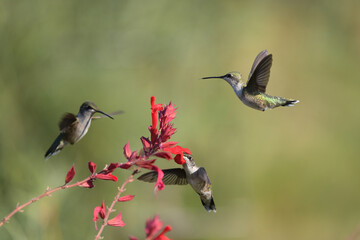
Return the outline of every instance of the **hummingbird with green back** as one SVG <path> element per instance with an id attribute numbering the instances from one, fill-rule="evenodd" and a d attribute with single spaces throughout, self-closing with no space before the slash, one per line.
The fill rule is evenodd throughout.
<path id="1" fill-rule="evenodd" d="M 211 79 L 216 78 L 223 79 L 230 84 L 238 97 L 244 104 L 252 108 L 263 111 L 281 106 L 293 106 L 300 101 L 296 100 L 283 98 L 282 97 L 272 96 L 265 93 L 267 85 L 269 80 L 270 74 L 270 69 L 272 65 L 272 54 L 268 54 L 267 50 L 260 52 L 257 57 L 256 57 L 250 72 L 247 83 L 245 83 L 243 79 L 241 74 L 237 72 L 231 72 L 226 74 L 222 76 L 208 77 L 204 77 L 203 79 Z"/>
<path id="2" fill-rule="evenodd" d="M 111 115 L 107 114 L 100 110 L 98 108 L 93 102 L 87 101 L 82 104 L 78 113 L 76 116 L 71 113 L 66 113 L 62 118 L 59 124 L 60 132 L 59 136 L 55 140 L 45 154 L 45 158 L 47 159 L 54 155 L 58 153 L 67 145 L 76 143 L 86 135 L 90 126 L 92 119 L 101 118 L 93 115 L 96 113 L 100 113 L 109 118 L 114 119 Z M 112 114 L 112 115 L 116 115 L 122 112 L 120 111 Z"/>
<path id="3" fill-rule="evenodd" d="M 206 171 L 203 167 L 198 167 L 193 159 L 191 155 L 184 153 L 183 157 L 185 161 L 185 164 L 182 164 L 183 168 L 179 168 L 167 169 L 162 170 L 164 174 L 163 181 L 164 185 L 184 185 L 189 184 L 199 195 L 202 203 L 204 207 L 208 212 L 212 211 L 216 212 L 215 204 L 213 198 L 211 187 L 211 183 Z M 138 179 L 145 182 L 156 182 L 158 174 L 157 171 L 151 171 L 140 176 Z"/>

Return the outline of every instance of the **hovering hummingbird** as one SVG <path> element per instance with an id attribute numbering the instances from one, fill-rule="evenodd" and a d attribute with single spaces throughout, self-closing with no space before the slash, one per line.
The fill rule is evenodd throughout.
<path id="1" fill-rule="evenodd" d="M 271 96 L 265 93 L 267 84 L 269 80 L 270 74 L 270 69 L 272 65 L 272 54 L 268 54 L 267 50 L 264 50 L 258 54 L 258 55 L 255 59 L 249 75 L 247 85 L 244 81 L 241 74 L 237 72 L 231 72 L 223 76 L 207 77 L 202 78 L 207 79 L 218 78 L 223 79 L 229 83 L 232 87 L 239 98 L 244 104 L 252 108 L 259 110 L 264 111 L 268 109 L 272 109 L 279 106 L 292 106 L 300 101 L 275 96 Z"/>
<path id="2" fill-rule="evenodd" d="M 98 108 L 93 102 L 87 101 L 82 104 L 78 113 L 76 116 L 71 113 L 66 113 L 62 118 L 59 124 L 60 132 L 59 136 L 55 140 L 45 154 L 45 158 L 47 159 L 61 151 L 63 147 L 70 143 L 71 144 L 77 143 L 79 140 L 85 136 L 90 126 L 92 119 L 101 118 L 97 116 L 92 116 L 96 113 L 100 113 L 112 119 L 114 118 L 110 115 L 105 113 L 98 109 Z M 111 114 L 114 115 L 121 113 L 121 111 Z"/>
<path id="3" fill-rule="evenodd" d="M 209 212 L 212 210 L 216 212 L 215 204 L 213 198 L 210 179 L 209 179 L 205 169 L 201 167 L 196 166 L 192 156 L 188 154 L 184 154 L 184 159 L 186 163 L 182 165 L 184 169 L 178 168 L 169 169 L 161 170 L 164 172 L 163 183 L 166 185 L 185 185 L 189 183 L 191 186 L 200 196 L 201 201 L 206 210 Z M 155 182 L 158 175 L 156 171 L 151 171 L 140 176 L 138 179 L 145 182 Z"/>

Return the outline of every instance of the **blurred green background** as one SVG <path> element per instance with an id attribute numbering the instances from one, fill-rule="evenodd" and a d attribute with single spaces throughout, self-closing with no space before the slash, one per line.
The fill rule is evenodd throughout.
<path id="1" fill-rule="evenodd" d="M 137 195 L 133 201 L 116 205 L 117 211 L 121 211 L 126 224 L 124 228 L 106 227 L 103 236 L 107 239 L 127 239 L 128 234 L 144 238 L 145 221 L 156 214 L 174 229 L 167 236 L 177 239 L 345 239 L 353 233 L 360 222 L 360 163 L 358 155 L 360 111 L 358 106 L 360 82 L 360 32 L 359 1 L 161 1 L 90 1 L 0 0 L 0 7 L 0 218 L 7 215 L 19 203 L 23 203 L 51 188 L 61 185 L 69 168 L 75 163 L 76 181 L 88 177 L 87 161 L 93 161 L 100 167 L 111 162 L 125 162 L 121 149 L 128 140 L 133 151 L 141 148 L 140 136 L 149 136 L 147 128 L 151 123 L 150 112 L 150 96 L 155 96 L 157 103 L 174 102 L 178 108 L 178 115 L 174 122 L 177 132 L 172 139 L 193 152 L 197 164 L 206 168 L 212 182 L 217 213 L 207 213 L 190 187 L 170 186 L 154 197 L 152 184 L 134 182 L 128 185 L 126 193 Z M 108 206 L 117 192 L 117 188 L 129 175 L 130 171 L 118 171 L 119 182 L 97 181 L 94 189 L 75 188 L 58 192 L 26 208 L 24 212 L 16 215 L 0 229 L 0 239 L 93 239 L 96 233 L 92 220 L 94 208 L 104 200 Z M 246 78 L 257 54 L 264 49 L 268 49 L 274 60 L 267 92 L 271 94 L 301 100 L 295 107 L 262 112 L 243 106 L 227 83 L 219 80 L 203 81 L 201 77 L 224 74 L 236 70 Z M 74 146 L 69 146 L 46 162 L 42 156 L 58 134 L 57 123 L 64 112 L 76 113 L 84 100 L 92 100 L 105 112 L 124 110 L 115 120 L 103 119 L 94 122 L 87 136 Z M 177 167 L 175 163 L 160 159 L 157 164 L 163 168 Z"/>

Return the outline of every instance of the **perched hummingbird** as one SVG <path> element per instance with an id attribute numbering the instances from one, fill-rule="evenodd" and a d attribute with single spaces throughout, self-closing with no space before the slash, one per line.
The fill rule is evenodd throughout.
<path id="1" fill-rule="evenodd" d="M 166 185 L 185 185 L 189 183 L 191 186 L 200 196 L 201 201 L 206 210 L 209 212 L 212 210 L 216 212 L 215 204 L 213 198 L 210 179 L 209 179 L 205 169 L 201 167 L 196 166 L 192 156 L 188 154 L 184 154 L 184 159 L 186 163 L 182 165 L 184 169 L 178 168 L 169 169 L 161 170 L 164 172 L 163 183 Z M 158 175 L 156 171 L 151 171 L 140 176 L 138 179 L 145 182 L 155 182 Z"/>
<path id="2" fill-rule="evenodd" d="M 264 50 L 258 54 L 258 55 L 255 59 L 249 75 L 247 85 L 244 81 L 241 74 L 237 72 L 231 72 L 223 76 L 207 77 L 202 78 L 205 79 L 218 78 L 223 79 L 229 83 L 232 87 L 239 98 L 244 104 L 252 108 L 259 110 L 264 111 L 268 109 L 272 109 L 279 106 L 292 106 L 298 102 L 298 100 L 288 99 L 283 98 L 275 96 L 271 96 L 265 93 L 267 84 L 269 80 L 270 74 L 270 69 L 272 65 L 272 54 L 268 54 L 267 50 Z"/>
<path id="3" fill-rule="evenodd" d="M 91 124 L 91 120 L 99 117 L 92 116 L 96 113 L 100 113 L 112 119 L 113 117 L 105 113 L 98 109 L 98 108 L 93 102 L 87 101 L 82 104 L 78 113 L 76 116 L 71 113 L 66 113 L 61 120 L 59 124 L 60 132 L 59 136 L 55 140 L 45 154 L 45 158 L 47 159 L 56 154 L 63 149 L 63 147 L 70 143 L 71 144 L 77 143 L 79 140 L 85 136 Z M 119 114 L 121 112 L 118 112 L 113 115 Z"/>

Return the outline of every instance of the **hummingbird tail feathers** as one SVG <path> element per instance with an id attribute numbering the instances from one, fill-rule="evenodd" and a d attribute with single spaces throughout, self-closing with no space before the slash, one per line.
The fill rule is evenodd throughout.
<path id="1" fill-rule="evenodd" d="M 281 106 L 286 106 L 290 107 L 295 105 L 295 104 L 299 102 L 298 100 L 286 100 L 286 102 Z"/>
<path id="2" fill-rule="evenodd" d="M 44 156 L 46 159 L 47 160 L 53 155 L 54 155 L 60 152 L 65 145 L 64 141 L 63 140 L 63 134 L 60 134 L 55 140 L 53 143 L 47 151 Z"/>
<path id="3" fill-rule="evenodd" d="M 211 195 L 211 199 L 206 199 L 201 197 L 201 201 L 204 207 L 208 212 L 212 211 L 216 212 L 216 209 L 214 201 L 212 196 Z"/>

